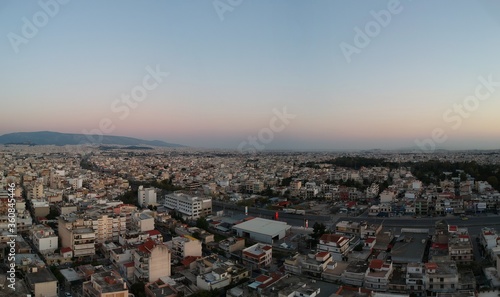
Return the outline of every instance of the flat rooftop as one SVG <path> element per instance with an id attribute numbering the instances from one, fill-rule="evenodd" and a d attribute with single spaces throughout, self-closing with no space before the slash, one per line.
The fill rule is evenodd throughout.
<path id="1" fill-rule="evenodd" d="M 233 229 L 242 230 L 248 232 L 258 233 L 274 237 L 284 231 L 288 230 L 292 227 L 285 222 L 270 220 L 259 218 L 255 218 L 253 219 L 233 226 Z"/>
<path id="2" fill-rule="evenodd" d="M 46 268 L 39 268 L 37 272 L 29 273 L 26 274 L 26 279 L 27 279 L 29 283 L 33 284 L 57 281 L 56 277 L 53 275 L 51 271 Z"/>

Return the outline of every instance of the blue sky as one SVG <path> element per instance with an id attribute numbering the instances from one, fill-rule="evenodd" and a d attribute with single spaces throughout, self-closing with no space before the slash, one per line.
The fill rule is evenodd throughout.
<path id="1" fill-rule="evenodd" d="M 387 11 L 392 1 L 242 1 L 220 17 L 211 1 L 69 1 L 65 4 L 52 1 L 5 1 L 0 4 L 0 82 L 1 90 L 0 133 L 46 130 L 77 133 L 98 128 L 101 119 L 110 119 L 114 127 L 110 134 L 162 140 L 200 147 L 237 148 L 241 142 L 269 127 L 269 122 L 274 116 L 273 109 L 286 109 L 296 116 L 264 146 L 268 149 L 354 149 L 415 147 L 415 139 L 428 139 L 435 128 L 444 130 L 448 139 L 439 145 L 445 148 L 500 148 L 498 111 L 500 106 L 500 87 L 478 105 L 456 130 L 443 119 L 444 112 L 471 95 L 479 84 L 478 77 L 492 76 L 494 81 L 500 81 L 500 38 L 500 5 L 493 1 L 400 1 L 387 26 L 380 26 L 379 32 L 347 62 L 340 46 L 343 42 L 355 46 L 356 28 L 364 31 L 367 24 L 376 21 L 371 12 Z M 141 83 L 148 72 L 145 68 L 157 66 L 169 75 L 122 119 L 110 106 Z M 58 10 L 34 36 L 16 47 L 12 45 L 12 33 L 23 38 L 23 17 L 33 23 L 33 17 L 44 13 L 41 3 L 57 3 Z M 229 5 L 234 2 L 222 0 L 218 4 Z"/>

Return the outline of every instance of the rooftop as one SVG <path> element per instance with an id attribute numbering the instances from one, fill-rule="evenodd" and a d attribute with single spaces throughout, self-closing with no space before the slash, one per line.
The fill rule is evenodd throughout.
<path id="1" fill-rule="evenodd" d="M 253 219 L 233 226 L 234 229 L 238 229 L 250 232 L 262 234 L 274 237 L 284 231 L 288 230 L 292 227 L 285 222 L 276 221 L 259 218 L 255 218 Z"/>
<path id="2" fill-rule="evenodd" d="M 56 277 L 55 277 L 49 269 L 45 268 L 38 268 L 38 272 L 27 273 L 26 275 L 26 279 L 27 279 L 29 283 L 33 284 L 57 281 Z"/>

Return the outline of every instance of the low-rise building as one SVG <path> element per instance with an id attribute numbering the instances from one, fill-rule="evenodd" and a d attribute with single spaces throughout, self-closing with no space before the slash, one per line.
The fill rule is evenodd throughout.
<path id="1" fill-rule="evenodd" d="M 393 271 L 392 262 L 385 262 L 379 259 L 371 260 L 365 275 L 364 283 L 364 287 L 376 291 L 387 291 L 389 282 L 391 276 Z"/>
<path id="2" fill-rule="evenodd" d="M 202 246 L 201 241 L 193 237 L 188 235 L 183 235 L 185 236 L 180 236 L 172 238 L 172 240 L 166 243 L 171 251 L 173 256 L 178 258 L 182 260 L 183 259 L 188 256 L 201 257 L 202 255 Z"/>
<path id="3" fill-rule="evenodd" d="M 58 247 L 58 236 L 56 236 L 54 230 L 47 226 L 43 225 L 36 225 L 30 231 L 30 236 L 33 243 L 40 253 L 45 254 L 49 253 L 53 253 Z"/>
<path id="4" fill-rule="evenodd" d="M 50 270 L 46 268 L 33 267 L 30 272 L 26 273 L 26 283 L 29 289 L 32 293 L 34 297 L 58 297 L 58 282 L 56 278 Z"/>
<path id="5" fill-rule="evenodd" d="M 429 294 L 435 295 L 439 293 L 453 293 L 457 291 L 459 283 L 459 276 L 457 268 L 456 263 L 451 261 L 445 261 L 441 262 L 433 262 L 425 263 L 425 272 L 424 281 L 427 290 Z"/>
<path id="6" fill-rule="evenodd" d="M 105 271 L 92 274 L 89 281 L 83 283 L 82 290 L 83 288 L 83 297 L 128 297 L 129 292 L 127 287 L 127 283 L 123 279 L 117 272 L 111 271 Z"/>
<path id="7" fill-rule="evenodd" d="M 326 251 L 331 253 L 333 260 L 338 261 L 343 261 L 347 258 L 347 254 L 349 250 L 349 239 L 341 235 L 335 234 L 323 234 L 320 239 L 317 248 L 320 251 Z"/>
<path id="8" fill-rule="evenodd" d="M 366 272 L 368 268 L 368 263 L 360 261 L 356 261 L 354 262 L 350 262 L 342 274 L 341 279 L 341 280 L 344 284 L 349 285 L 360 287 L 362 287 L 364 283 L 364 280 Z"/>
<path id="9" fill-rule="evenodd" d="M 237 251 L 242 250 L 245 248 L 245 240 L 244 238 L 234 237 L 230 237 L 228 238 L 223 240 L 218 243 L 219 248 L 227 253 L 233 253 Z"/>
<path id="10" fill-rule="evenodd" d="M 254 268 L 259 268 L 266 267 L 270 265 L 272 261 L 272 246 L 265 244 L 258 243 L 242 250 L 242 261 L 244 264 L 252 266 Z"/>

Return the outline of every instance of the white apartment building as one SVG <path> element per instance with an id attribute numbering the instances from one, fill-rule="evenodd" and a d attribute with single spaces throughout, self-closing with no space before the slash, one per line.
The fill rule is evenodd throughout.
<path id="1" fill-rule="evenodd" d="M 133 256 L 134 268 L 134 275 L 137 281 L 153 282 L 157 280 L 161 277 L 167 277 L 171 275 L 171 253 L 168 247 L 162 243 L 156 242 L 152 240 L 147 240 L 144 244 L 140 245 L 135 251 Z"/>
<path id="2" fill-rule="evenodd" d="M 45 254 L 54 252 L 58 247 L 58 236 L 56 236 L 54 231 L 51 228 L 44 225 L 35 225 L 30 231 L 30 236 L 33 243 L 40 253 Z"/>
<path id="3" fill-rule="evenodd" d="M 206 216 L 212 214 L 212 202 L 211 198 L 204 198 L 192 196 L 183 193 L 177 192 L 165 196 L 165 207 L 176 210 L 186 217 L 192 219 L 196 219 L 202 216 Z"/>
<path id="4" fill-rule="evenodd" d="M 366 270 L 364 282 L 364 287 L 376 291 L 387 291 L 390 278 L 392 275 L 393 269 L 392 262 L 389 263 L 379 259 L 373 259 L 370 263 L 368 269 Z"/>
<path id="5" fill-rule="evenodd" d="M 173 256 L 183 259 L 188 256 L 202 257 L 202 242 L 197 239 L 193 237 L 188 235 L 183 236 L 175 237 L 170 241 L 166 243 L 166 244 L 172 252 Z"/>
<path id="6" fill-rule="evenodd" d="M 250 265 L 255 268 L 259 268 L 266 267 L 270 265 L 272 261 L 272 246 L 266 244 L 258 243 L 242 250 L 242 260 L 244 264 Z"/>
<path id="7" fill-rule="evenodd" d="M 131 220 L 131 227 L 140 232 L 142 232 L 154 230 L 154 220 L 153 216 L 148 212 L 150 211 L 144 211 L 140 212 L 136 212 L 132 213 Z"/>
<path id="8" fill-rule="evenodd" d="M 126 215 L 122 214 L 120 215 L 95 213 L 90 215 L 85 214 L 83 215 L 77 215 L 73 214 L 63 215 L 59 217 L 59 229 L 71 229 L 84 227 L 93 229 L 95 233 L 96 243 L 102 243 L 108 241 L 113 241 L 115 242 L 119 240 L 119 236 L 123 234 L 127 231 L 126 220 L 127 220 Z"/>
<path id="9" fill-rule="evenodd" d="M 157 201 L 157 195 L 155 189 L 156 188 L 145 188 L 141 185 L 138 189 L 138 205 L 142 206 L 155 205 Z"/>
<path id="10" fill-rule="evenodd" d="M 341 235 L 335 234 L 323 234 L 320 239 L 319 243 L 317 246 L 318 251 L 326 251 L 331 253 L 333 260 L 338 261 L 344 261 L 346 257 L 349 250 L 349 239 Z"/>

